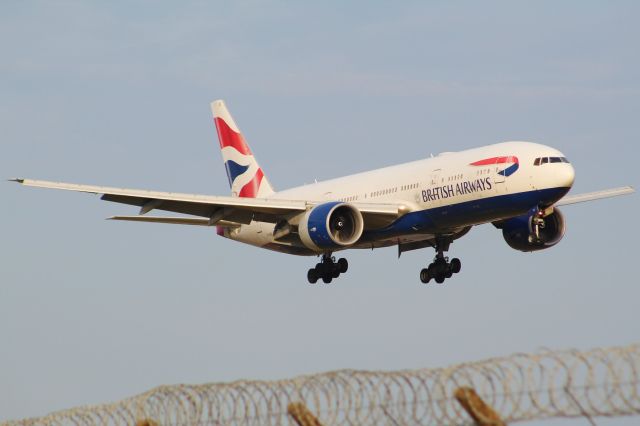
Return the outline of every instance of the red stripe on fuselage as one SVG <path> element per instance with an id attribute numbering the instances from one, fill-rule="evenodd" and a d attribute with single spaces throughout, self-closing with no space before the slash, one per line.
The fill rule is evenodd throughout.
<path id="1" fill-rule="evenodd" d="M 260 187 L 261 181 L 263 179 L 264 175 L 260 167 L 251 181 L 244 185 L 240 192 L 238 196 L 248 198 L 256 198 Z"/>
<path id="2" fill-rule="evenodd" d="M 502 156 L 500 157 L 495 157 L 484 159 L 469 164 L 475 166 L 480 166 L 496 164 L 509 163 L 519 163 L 517 156 Z"/>
<path id="3" fill-rule="evenodd" d="M 242 154 L 247 155 L 252 155 L 251 152 L 242 135 L 242 134 L 234 132 L 223 119 L 219 117 L 214 117 L 214 120 L 216 127 L 221 148 L 228 147 L 232 147 Z"/>

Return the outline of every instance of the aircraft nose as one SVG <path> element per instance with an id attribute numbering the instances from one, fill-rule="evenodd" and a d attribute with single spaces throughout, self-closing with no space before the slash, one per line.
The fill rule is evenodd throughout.
<path id="1" fill-rule="evenodd" d="M 575 171 L 572 165 L 566 162 L 560 170 L 559 168 L 556 178 L 558 182 L 558 186 L 561 187 L 571 188 L 574 182 L 575 178 Z"/>

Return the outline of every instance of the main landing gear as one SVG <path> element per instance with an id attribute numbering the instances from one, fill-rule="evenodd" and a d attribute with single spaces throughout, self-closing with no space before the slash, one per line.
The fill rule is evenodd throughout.
<path id="1" fill-rule="evenodd" d="M 329 254 L 322 255 L 322 260 L 315 267 L 308 270 L 307 276 L 309 283 L 314 284 L 320 279 L 328 285 L 333 279 L 338 277 L 341 273 L 345 273 L 348 269 L 348 263 L 345 258 L 341 258 L 336 262 L 334 257 Z"/>
<path id="2" fill-rule="evenodd" d="M 442 284 L 446 279 L 451 277 L 455 273 L 461 272 L 461 262 L 458 258 L 454 258 L 449 261 L 448 257 L 444 256 L 443 252 L 448 250 L 451 241 L 443 240 L 445 241 L 437 241 L 435 248 L 436 248 L 436 255 L 434 260 L 428 267 L 421 270 L 420 277 L 421 282 L 425 284 L 429 283 L 431 279 L 435 279 L 438 284 Z"/>

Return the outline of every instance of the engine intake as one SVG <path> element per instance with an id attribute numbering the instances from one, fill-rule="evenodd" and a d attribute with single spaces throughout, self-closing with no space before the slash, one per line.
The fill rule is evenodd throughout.
<path id="1" fill-rule="evenodd" d="M 536 208 L 526 215 L 515 217 L 495 225 L 502 229 L 503 236 L 508 245 L 512 248 L 520 251 L 527 252 L 535 251 L 545 249 L 555 245 L 563 238 L 565 231 L 565 222 L 564 217 L 558 209 L 554 209 L 552 213 L 542 216 Z"/>
<path id="2" fill-rule="evenodd" d="M 328 249 L 344 247 L 349 246 L 357 242 L 363 233 L 364 225 L 362 215 L 358 209 L 350 204 L 339 202 L 328 202 L 314 207 L 310 210 L 306 212 L 298 227 L 299 236 L 304 245 L 308 248 L 318 252 L 322 252 Z"/>

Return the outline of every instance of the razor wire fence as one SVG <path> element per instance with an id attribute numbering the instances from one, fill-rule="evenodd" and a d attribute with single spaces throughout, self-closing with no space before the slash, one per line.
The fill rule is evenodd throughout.
<path id="1" fill-rule="evenodd" d="M 287 405 L 293 402 L 302 402 L 325 425 L 452 425 L 471 424 L 471 419 L 454 398 L 456 388 L 471 388 L 508 423 L 556 418 L 640 415 L 640 343 L 624 347 L 601 348 L 588 351 L 544 351 L 533 354 L 520 354 L 440 368 L 388 372 L 344 370 L 304 376 L 278 381 L 239 381 L 231 383 L 161 386 L 139 395 L 111 404 L 83 407 L 57 412 L 41 418 L 6 422 L 4 426 L 61 425 L 131 425 L 143 419 L 152 420 L 160 425 L 294 425 L 294 421 L 287 415 Z"/>

